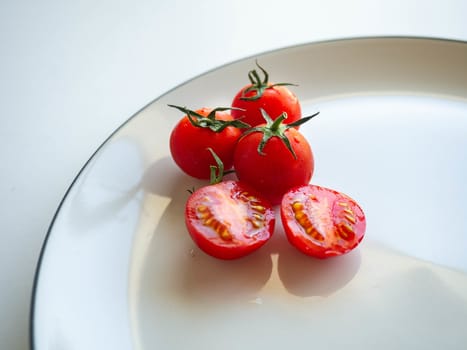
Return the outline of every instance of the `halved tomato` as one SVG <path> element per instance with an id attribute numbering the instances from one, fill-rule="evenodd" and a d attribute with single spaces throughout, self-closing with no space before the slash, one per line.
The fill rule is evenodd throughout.
<path id="1" fill-rule="evenodd" d="M 249 187 L 237 181 L 222 181 L 222 182 L 200 188 L 191 195 L 186 204 L 185 213 L 185 220 L 187 228 L 194 242 L 206 253 L 214 257 L 222 259 L 233 259 L 242 257 L 255 251 L 265 244 L 271 237 L 274 231 L 275 217 L 271 204 L 255 191 Z"/>
<path id="2" fill-rule="evenodd" d="M 307 185 L 293 188 L 285 194 L 281 203 L 281 218 L 287 238 L 292 245 L 305 254 L 322 259 L 347 253 L 356 247 L 363 239 L 366 227 L 366 220 L 363 211 L 356 201 L 344 194 L 334 190 L 314 185 Z"/>

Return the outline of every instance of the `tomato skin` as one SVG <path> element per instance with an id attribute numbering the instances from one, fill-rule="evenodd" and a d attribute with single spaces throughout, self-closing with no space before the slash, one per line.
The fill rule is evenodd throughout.
<path id="1" fill-rule="evenodd" d="M 184 116 L 173 129 L 170 138 L 170 150 L 173 159 L 183 172 L 191 176 L 200 179 L 210 179 L 210 165 L 216 165 L 211 153 L 207 150 L 208 147 L 212 148 L 222 161 L 226 170 L 233 166 L 233 155 L 236 143 L 242 132 L 237 128 L 232 126 L 228 126 L 220 132 L 215 132 L 208 128 L 197 127 L 191 124 L 187 116 Z M 216 120 L 234 120 L 230 113 L 217 111 L 216 114 Z M 203 108 L 195 111 L 205 117 L 213 110 L 209 108 Z"/>
<path id="2" fill-rule="evenodd" d="M 323 259 L 348 253 L 356 247 L 363 239 L 366 227 L 366 220 L 363 211 L 356 201 L 344 194 L 334 190 L 314 185 L 307 185 L 295 188 L 286 193 L 282 199 L 280 213 L 282 222 L 288 241 L 301 252 L 313 257 Z"/>
<path id="3" fill-rule="evenodd" d="M 302 115 L 300 103 L 296 95 L 289 90 L 286 86 L 278 85 L 274 86 L 270 83 L 267 83 L 269 87 L 265 89 L 261 97 L 256 100 L 243 100 L 242 97 L 252 97 L 258 94 L 254 91 L 249 91 L 245 93 L 246 89 L 250 88 L 252 84 L 247 85 L 244 87 L 237 93 L 232 102 L 232 107 L 244 109 L 242 110 L 232 110 L 231 114 L 236 119 L 240 119 L 253 127 L 265 122 L 260 111 L 261 108 L 265 110 L 270 116 L 278 116 L 284 112 L 287 114 L 287 119 L 283 122 L 287 124 L 299 120 Z"/>
<path id="4" fill-rule="evenodd" d="M 264 154 L 260 154 L 257 149 L 259 144 L 262 140 L 263 134 L 260 132 L 251 133 L 239 139 L 234 155 L 234 166 L 237 175 L 240 181 L 244 182 L 259 192 L 274 205 L 280 203 L 283 195 L 291 188 L 309 183 L 313 174 L 314 168 L 314 158 L 310 145 L 302 134 L 294 128 L 290 128 L 285 131 L 285 135 L 288 139 L 297 157 L 296 160 L 279 137 L 273 137 L 268 140 L 263 149 Z"/>
<path id="5" fill-rule="evenodd" d="M 272 236 L 275 223 L 275 215 L 271 204 L 251 188 L 237 181 L 224 181 L 217 184 L 202 187 L 193 193 L 187 201 L 185 209 L 185 223 L 191 237 L 201 250 L 216 258 L 228 260 L 240 258 L 252 253 L 264 245 Z"/>

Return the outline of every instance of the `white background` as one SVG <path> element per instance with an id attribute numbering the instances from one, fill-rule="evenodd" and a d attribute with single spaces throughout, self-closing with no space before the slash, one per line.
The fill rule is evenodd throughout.
<path id="1" fill-rule="evenodd" d="M 467 2 L 451 0 L 446 1 L 338 1 L 290 0 L 285 2 L 236 0 L 232 1 L 198 0 L 104 1 L 26 1 L 1 0 L 0 5 L 0 170 L 0 349 L 27 349 L 31 290 L 37 261 L 48 226 L 61 199 L 72 180 L 89 157 L 114 129 L 154 98 L 186 80 L 225 63 L 271 49 L 318 40 L 348 37 L 384 35 L 425 36 L 467 40 Z"/>

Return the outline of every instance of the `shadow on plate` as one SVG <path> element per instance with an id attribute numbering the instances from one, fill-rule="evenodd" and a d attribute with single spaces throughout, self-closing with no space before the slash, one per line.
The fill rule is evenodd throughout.
<path id="1" fill-rule="evenodd" d="M 358 248 L 345 255 L 322 260 L 309 257 L 290 246 L 282 249 L 279 254 L 278 265 L 278 270 L 279 276 L 285 288 L 292 294 L 303 297 L 318 296 L 329 296 L 342 288 L 351 281 L 358 271 L 361 263 L 361 255 Z"/>
<path id="2" fill-rule="evenodd" d="M 332 294 L 339 290 L 352 280 L 360 268 L 361 262 L 361 254 L 359 248 L 345 255 L 322 260 L 305 255 L 292 246 L 288 241 L 283 230 L 279 215 L 276 215 L 276 229 L 274 234 L 270 241 L 264 248 L 269 254 L 278 256 L 277 263 L 277 271 L 284 288 L 291 294 L 296 296 L 303 297 L 320 296 L 324 297 Z"/>

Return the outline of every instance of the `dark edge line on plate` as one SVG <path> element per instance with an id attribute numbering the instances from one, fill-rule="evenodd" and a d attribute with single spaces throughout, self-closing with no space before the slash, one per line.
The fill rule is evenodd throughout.
<path id="1" fill-rule="evenodd" d="M 449 42 L 463 44 L 467 44 L 467 41 L 438 37 L 422 36 L 388 35 L 382 36 L 363 36 L 328 39 L 313 41 L 287 46 L 261 52 L 228 62 L 199 74 L 179 84 L 160 95 L 149 102 L 132 115 L 110 134 L 93 153 L 80 169 L 67 189 L 58 206 L 53 216 L 40 251 L 33 280 L 33 284 L 30 301 L 29 322 L 29 343 L 30 349 L 35 350 L 34 335 L 34 322 L 36 306 L 36 297 L 40 272 L 48 241 L 50 237 L 55 222 L 68 195 L 80 176 L 97 154 L 107 143 L 111 139 L 125 126 L 139 114 L 148 107 L 171 92 L 203 76 L 237 63 L 251 59 L 255 57 L 291 49 L 312 45 L 317 45 L 347 41 L 381 40 L 392 39 L 426 40 L 426 41 Z"/>

